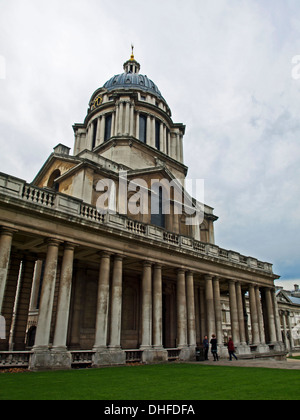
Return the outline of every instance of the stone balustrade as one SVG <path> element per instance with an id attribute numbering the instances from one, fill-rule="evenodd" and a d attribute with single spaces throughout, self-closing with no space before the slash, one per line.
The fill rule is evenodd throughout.
<path id="1" fill-rule="evenodd" d="M 84 201 L 60 193 L 56 193 L 51 190 L 43 189 L 30 185 L 23 180 L 0 173 L 0 200 L 5 201 L 13 200 L 23 207 L 25 202 L 33 206 L 38 211 L 51 209 L 63 217 L 68 217 L 77 222 L 81 223 L 90 222 L 98 225 L 98 227 L 105 226 L 112 228 L 116 231 L 124 231 L 152 241 L 157 241 L 165 245 L 180 248 L 217 262 L 240 265 L 244 268 L 257 270 L 272 274 L 273 272 L 272 264 L 266 262 L 262 262 L 252 257 L 244 256 L 236 252 L 223 249 L 215 245 L 194 240 L 192 238 L 179 235 L 158 227 L 141 223 L 128 218 L 128 217 L 110 213 L 102 214 L 98 212 L 96 207 L 83 202 Z"/>

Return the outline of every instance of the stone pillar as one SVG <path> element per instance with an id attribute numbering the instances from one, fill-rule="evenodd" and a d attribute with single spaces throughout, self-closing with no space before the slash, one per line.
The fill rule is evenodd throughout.
<path id="1" fill-rule="evenodd" d="M 125 135 L 128 136 L 129 136 L 130 130 L 130 116 L 131 118 L 130 111 L 130 102 L 128 101 L 126 101 L 125 106 Z"/>
<path id="2" fill-rule="evenodd" d="M 212 335 L 212 334 L 216 334 L 215 313 L 214 306 L 213 291 L 212 276 L 210 275 L 206 275 L 205 278 L 205 288 L 206 308 L 207 330 L 207 334 L 209 341 Z"/>
<path id="3" fill-rule="evenodd" d="M 30 368 L 34 370 L 47 369 L 52 367 L 52 358 L 49 349 L 49 344 L 52 314 L 54 296 L 57 272 L 58 254 L 60 242 L 54 239 L 49 239 L 47 242 L 48 246 L 44 274 L 41 296 L 39 314 L 38 322 L 35 340 L 35 344 L 33 348 L 34 353 L 31 358 L 31 363 Z"/>
<path id="4" fill-rule="evenodd" d="M 200 343 L 202 343 L 204 338 L 204 336 L 208 334 L 207 331 L 206 311 L 205 302 L 205 293 L 204 288 L 200 286 L 199 291 L 200 312 Z"/>
<path id="5" fill-rule="evenodd" d="M 57 351 L 67 351 L 67 337 L 69 321 L 70 304 L 72 284 L 73 272 L 73 266 L 75 245 L 70 243 L 66 243 L 65 245 L 63 258 L 61 272 L 59 293 L 58 302 L 55 331 L 53 344 L 53 348 Z"/>
<path id="6" fill-rule="evenodd" d="M 131 102 L 130 105 L 130 130 L 129 132 L 130 136 L 134 136 L 134 102 Z"/>
<path id="7" fill-rule="evenodd" d="M 58 253 L 60 242 L 54 239 L 50 239 L 46 242 L 48 242 L 47 254 L 44 274 L 42 290 L 40 303 L 39 316 L 36 334 L 34 350 L 43 349 L 48 349 L 49 345 L 50 332 L 52 315 L 53 303 L 57 271 Z"/>
<path id="8" fill-rule="evenodd" d="M 275 290 L 273 288 L 272 294 L 274 309 L 275 323 L 277 339 L 277 342 L 282 344 L 282 338 L 280 321 L 278 305 L 277 301 L 276 296 Z"/>
<path id="9" fill-rule="evenodd" d="M 155 264 L 154 268 L 153 291 L 153 347 L 159 349 L 163 349 L 162 336 L 162 268 L 160 264 Z"/>
<path id="10" fill-rule="evenodd" d="M 15 230 L 7 228 L 2 228 L 0 234 L 0 316 L 2 313 L 2 309 L 7 278 L 10 259 L 11 248 L 12 242 L 13 234 Z"/>
<path id="11" fill-rule="evenodd" d="M 146 144 L 151 146 L 152 134 L 152 126 L 151 117 L 148 113 L 147 117 L 147 121 L 146 134 Z"/>
<path id="12" fill-rule="evenodd" d="M 135 128 L 135 135 L 136 139 L 139 139 L 140 134 L 139 131 L 139 121 L 140 115 L 139 111 L 136 111 L 135 120 L 136 121 Z"/>
<path id="13" fill-rule="evenodd" d="M 293 350 L 295 346 L 293 335 L 293 331 L 291 323 L 291 313 L 289 312 L 287 312 L 288 325 L 289 333 L 289 339 L 290 349 Z"/>
<path id="14" fill-rule="evenodd" d="M 187 309 L 188 331 L 188 342 L 189 346 L 195 349 L 196 345 L 196 330 L 195 309 L 194 284 L 194 280 L 193 273 L 188 271 L 187 276 Z"/>
<path id="15" fill-rule="evenodd" d="M 121 326 L 122 304 L 122 266 L 123 256 L 116 255 L 114 259 L 113 273 L 112 284 L 111 307 L 110 337 L 110 343 L 109 348 L 113 350 L 121 350 Z"/>
<path id="16" fill-rule="evenodd" d="M 107 348 L 108 323 L 109 305 L 110 281 L 110 254 L 105 252 L 101 256 L 101 261 L 99 274 L 98 289 L 97 311 L 96 318 L 96 327 L 95 338 L 94 351 L 102 350 Z"/>
<path id="17" fill-rule="evenodd" d="M 275 323 L 274 310 L 272 300 L 271 290 L 270 288 L 266 288 L 265 290 L 265 294 L 267 310 L 268 322 L 269 330 L 270 344 L 273 344 L 277 342 L 277 338 L 276 334 Z"/>
<path id="18" fill-rule="evenodd" d="M 249 293 L 250 311 L 251 319 L 252 339 L 252 344 L 255 345 L 259 345 L 260 343 L 260 338 L 258 320 L 257 309 L 255 292 L 254 285 L 250 285 L 249 288 Z"/>
<path id="19" fill-rule="evenodd" d="M 222 313 L 220 297 L 220 287 L 219 278 L 214 276 L 213 281 L 213 286 L 214 304 L 215 314 L 216 330 L 216 334 L 219 346 L 223 346 L 223 341 L 222 320 Z"/>
<path id="20" fill-rule="evenodd" d="M 239 326 L 238 313 L 237 305 L 236 290 L 235 282 L 231 280 L 230 282 L 229 280 L 229 295 L 230 307 L 231 325 L 232 335 L 233 341 L 236 346 L 239 346 L 240 342 Z"/>
<path id="21" fill-rule="evenodd" d="M 265 345 L 265 337 L 264 324 L 262 310 L 260 294 L 259 287 L 256 286 L 255 288 L 256 304 L 257 308 L 258 322 L 260 338 L 260 343 L 263 345 Z"/>
<path id="22" fill-rule="evenodd" d="M 151 348 L 152 344 L 152 264 L 146 260 L 143 264 L 142 290 L 142 336 L 141 349 L 147 349 Z"/>
<path id="23" fill-rule="evenodd" d="M 187 347 L 187 313 L 186 296 L 185 275 L 185 271 L 179 268 L 177 275 L 177 347 Z"/>
<path id="24" fill-rule="evenodd" d="M 244 311 L 242 294 L 241 283 L 237 281 L 236 286 L 236 296 L 237 300 L 238 320 L 239 324 L 240 342 L 241 346 L 245 347 L 246 345 L 245 321 L 244 316 Z"/>

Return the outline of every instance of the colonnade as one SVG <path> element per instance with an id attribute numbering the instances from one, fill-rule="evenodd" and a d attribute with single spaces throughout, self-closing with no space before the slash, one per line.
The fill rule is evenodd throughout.
<path id="1" fill-rule="evenodd" d="M 119 136 L 128 136 L 140 139 L 140 116 L 143 115 L 146 119 L 146 144 L 157 149 L 156 138 L 156 123 L 159 123 L 159 150 L 176 160 L 183 163 L 183 134 L 178 130 L 174 130 L 170 131 L 166 123 L 148 112 L 136 110 L 134 101 L 129 99 L 121 99 L 116 102 L 116 106 L 114 112 L 110 111 L 97 117 L 88 127 L 87 132 L 87 147 L 91 149 L 104 143 L 105 139 L 105 129 L 108 117 L 111 118 L 111 130 L 110 137 Z"/>
<path id="2" fill-rule="evenodd" d="M 177 334 L 176 347 L 182 350 L 182 357 L 190 358 L 194 354 L 197 343 L 196 318 L 196 290 L 200 291 L 200 308 L 201 336 L 216 334 L 222 347 L 223 335 L 222 328 L 221 287 L 229 292 L 231 328 L 233 339 L 240 352 L 249 352 L 249 344 L 259 351 L 265 351 L 268 345 L 275 346 L 282 341 L 278 309 L 273 288 L 244 283 L 211 275 L 174 267 L 176 274 L 176 312 Z M 67 352 L 67 343 L 73 275 L 75 244 L 50 238 L 46 240 L 47 248 L 39 309 L 39 314 L 33 353 L 42 354 L 49 351 L 51 323 L 56 320 L 51 353 L 63 354 Z M 111 354 L 118 354 L 118 364 L 125 357 L 121 347 L 123 266 L 123 256 L 102 251 L 99 257 L 99 268 L 95 339 L 93 351 L 100 354 L 110 353 L 109 363 L 113 362 Z M 141 330 L 140 349 L 147 354 L 152 351 L 163 356 L 163 266 L 155 261 L 144 260 L 142 264 L 141 289 Z M 7 296 L 7 282 L 9 270 L 11 266 L 10 257 L 14 230 L 3 228 L 0 235 L 0 304 L 1 312 Z M 26 299 L 22 297 L 28 312 L 35 260 L 32 256 L 24 261 L 30 261 L 27 277 L 27 284 L 31 275 L 31 286 L 27 286 Z M 245 295 L 248 291 L 249 296 L 252 336 L 252 343 L 247 342 L 247 322 L 245 306 Z M 60 279 L 58 297 L 55 317 L 53 317 L 53 304 L 58 274 Z M 63 248 L 62 261 L 58 269 L 59 251 Z M 195 287 L 195 277 L 197 277 L 197 287 Z"/>

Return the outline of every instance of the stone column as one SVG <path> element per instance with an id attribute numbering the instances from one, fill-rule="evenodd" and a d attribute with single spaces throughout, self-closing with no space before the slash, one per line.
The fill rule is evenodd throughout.
<path id="1" fill-rule="evenodd" d="M 154 269 L 153 292 L 153 347 L 159 349 L 163 349 L 162 336 L 162 268 L 160 264 L 155 264 Z"/>
<path id="2" fill-rule="evenodd" d="M 293 331 L 291 323 L 291 313 L 289 312 L 287 312 L 288 325 L 289 331 L 289 341 L 291 350 L 293 350 L 295 346 L 293 335 Z"/>
<path id="3" fill-rule="evenodd" d="M 235 345 L 238 346 L 240 343 L 239 325 L 238 316 L 237 302 L 236 293 L 236 289 L 235 282 L 233 281 L 229 281 L 229 291 L 230 309 L 231 323 L 232 337 Z"/>
<path id="4" fill-rule="evenodd" d="M 134 102 L 131 102 L 130 105 L 130 133 L 129 131 L 130 136 L 134 136 Z"/>
<path id="5" fill-rule="evenodd" d="M 200 312 L 200 343 L 202 343 L 204 336 L 208 334 L 207 331 L 206 313 L 205 302 L 205 292 L 203 287 L 201 286 L 200 285 L 199 292 Z"/>
<path id="6" fill-rule="evenodd" d="M 179 268 L 177 275 L 177 347 L 187 347 L 187 313 L 186 296 L 185 275 L 185 271 Z"/>
<path id="7" fill-rule="evenodd" d="M 121 326 L 122 304 L 122 266 L 123 256 L 116 255 L 114 259 L 113 275 L 112 282 L 112 288 L 111 311 L 110 336 L 110 343 L 109 348 L 113 350 L 121 350 Z"/>
<path id="8" fill-rule="evenodd" d="M 142 336 L 141 349 L 147 349 L 151 348 L 152 344 L 152 264 L 146 260 L 143 264 L 142 292 Z"/>
<path id="9" fill-rule="evenodd" d="M 214 306 L 213 291 L 212 276 L 210 275 L 206 275 L 205 278 L 205 288 L 206 308 L 207 330 L 207 334 L 209 341 L 212 335 L 212 334 L 216 334 L 215 313 Z"/>
<path id="10" fill-rule="evenodd" d="M 222 321 L 222 313 L 220 297 L 220 287 L 219 278 L 214 276 L 213 281 L 213 286 L 214 304 L 215 314 L 216 330 L 216 334 L 219 346 L 223 344 L 223 340 Z"/>
<path id="11" fill-rule="evenodd" d="M 63 258 L 61 272 L 59 293 L 57 313 L 55 331 L 53 344 L 53 348 L 57 351 L 67 351 L 67 339 L 69 319 L 70 305 L 72 284 L 73 272 L 73 266 L 75 245 L 70 243 L 66 243 L 65 245 Z"/>
<path id="12" fill-rule="evenodd" d="M 151 146 L 152 132 L 152 126 L 151 117 L 148 113 L 147 118 L 146 135 L 146 144 Z"/>
<path id="13" fill-rule="evenodd" d="M 110 279 L 110 253 L 103 252 L 101 259 L 100 269 L 99 273 L 98 290 L 97 310 L 96 319 L 96 328 L 94 350 L 106 349 L 107 345 L 108 322 L 109 306 Z"/>
<path id="14" fill-rule="evenodd" d="M 252 339 L 252 344 L 255 345 L 259 345 L 260 341 L 260 338 L 258 320 L 257 309 L 255 292 L 254 285 L 250 285 L 249 288 L 249 292 L 250 312 L 251 319 Z"/>
<path id="15" fill-rule="evenodd" d="M 136 111 L 135 120 L 136 121 L 135 128 L 135 136 L 138 140 L 140 135 L 139 130 L 139 121 L 140 115 L 139 111 Z"/>
<path id="16" fill-rule="evenodd" d="M 256 286 L 255 288 L 256 304 L 257 308 L 258 322 L 260 338 L 260 343 L 263 345 L 265 345 L 265 337 L 264 324 L 262 310 L 260 295 L 259 287 Z"/>
<path id="17" fill-rule="evenodd" d="M 5 289 L 6 285 L 10 258 L 11 249 L 13 234 L 15 230 L 7 228 L 2 228 L 0 234 L 0 314 L 2 314 L 2 310 L 4 298 Z"/>
<path id="18" fill-rule="evenodd" d="M 56 280 L 58 256 L 58 253 L 60 242 L 54 239 L 50 239 L 46 242 L 48 242 L 47 254 L 45 266 L 42 290 L 40 303 L 39 316 L 36 334 L 34 350 L 38 350 L 39 349 L 43 350 L 48 349 L 49 345 L 49 341 L 51 324 L 53 304 L 54 295 Z"/>
<path id="19" fill-rule="evenodd" d="M 195 309 L 194 284 L 194 279 L 193 274 L 192 272 L 188 272 L 186 282 L 187 280 L 187 309 L 188 331 L 188 342 L 189 346 L 195 348 L 196 346 L 196 330 Z"/>
<path id="20" fill-rule="evenodd" d="M 245 324 L 244 313 L 243 302 L 241 284 L 240 282 L 237 282 L 236 285 L 237 309 L 238 311 L 239 331 L 240 333 L 240 342 L 241 346 L 245 347 L 246 345 L 246 341 Z"/>
<path id="21" fill-rule="evenodd" d="M 126 101 L 125 106 L 125 135 L 128 136 L 129 136 L 130 130 L 130 116 L 131 118 L 130 111 L 130 102 L 128 101 Z"/>
<path id="22" fill-rule="evenodd" d="M 272 301 L 271 290 L 270 288 L 266 288 L 265 291 L 266 304 L 267 308 L 268 323 L 269 327 L 269 331 L 270 343 L 273 344 L 277 342 L 277 338 L 276 334 L 275 323 L 274 310 Z"/>
<path id="23" fill-rule="evenodd" d="M 282 343 L 282 338 L 280 321 L 278 305 L 277 301 L 276 296 L 275 290 L 273 288 L 272 295 L 274 307 L 275 325 L 276 329 L 277 341 L 278 343 Z"/>

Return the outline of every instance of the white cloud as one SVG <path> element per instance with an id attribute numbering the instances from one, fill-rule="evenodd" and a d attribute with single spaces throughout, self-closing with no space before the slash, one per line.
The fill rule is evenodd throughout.
<path id="1" fill-rule="evenodd" d="M 123 62 L 129 57 L 131 41 L 135 44 L 135 54 L 142 67 L 140 71 L 154 80 L 172 109 L 174 122 L 184 122 L 188 126 L 185 138 L 185 160 L 189 168 L 189 177 L 206 179 L 206 202 L 213 206 L 220 219 L 216 224 L 216 236 L 218 244 L 273 262 L 279 274 L 297 277 L 300 233 L 300 142 L 299 103 L 300 81 L 292 78 L 292 58 L 300 53 L 299 0 L 230 0 L 185 0 L 144 1 L 134 0 L 53 0 L 47 3 L 36 0 L 0 0 L 0 55 L 6 60 L 6 78 L 0 81 L 0 148 L 0 170 L 31 181 L 55 145 L 61 142 L 73 147 L 73 122 L 83 122 L 91 93 L 113 75 L 121 72 Z"/>

